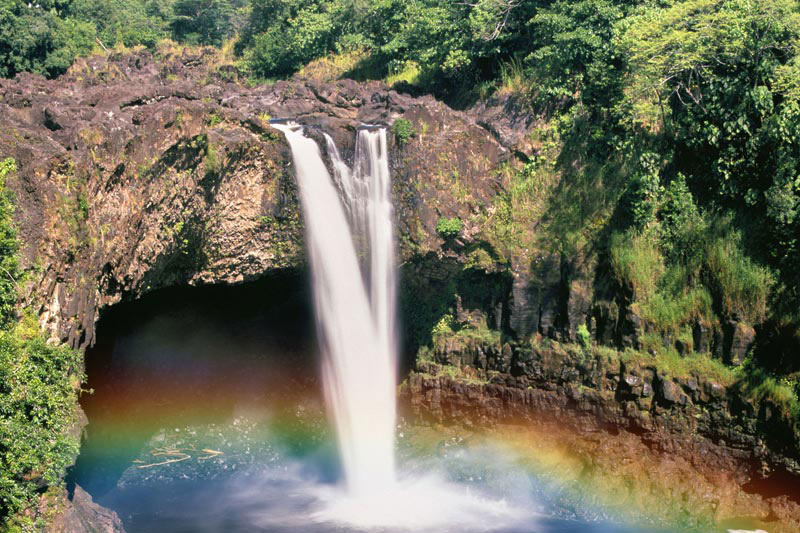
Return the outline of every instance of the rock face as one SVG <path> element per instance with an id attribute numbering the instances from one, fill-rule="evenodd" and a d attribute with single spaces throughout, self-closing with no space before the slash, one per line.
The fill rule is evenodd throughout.
<path id="1" fill-rule="evenodd" d="M 420 362 L 404 390 L 415 412 L 436 421 L 485 423 L 555 416 L 585 432 L 611 427 L 633 432 L 656 450 L 685 455 L 697 464 L 730 469 L 743 481 L 769 478 L 774 470 L 800 474 L 800 450 L 774 405 L 753 406 L 740 392 L 707 380 L 673 380 L 652 367 L 626 364 L 572 350 L 530 348 L 525 338 L 576 341 L 583 325 L 601 344 L 638 347 L 645 328 L 623 294 L 604 286 L 594 255 L 569 257 L 549 251 L 514 251 L 504 260 L 481 236 L 481 223 L 493 217 L 495 197 L 504 190 L 496 168 L 511 155 L 525 162 L 536 153 L 527 134 L 532 122 L 512 99 L 501 99 L 469 113 L 456 112 L 430 97 L 415 98 L 374 82 L 290 80 L 250 88 L 236 81 L 236 71 L 216 66 L 213 50 L 153 58 L 147 52 L 91 58 L 77 62 L 66 76 L 50 81 L 28 74 L 0 82 L 0 157 L 14 157 L 20 169 L 8 184 L 16 195 L 25 266 L 31 274 L 23 296 L 52 337 L 83 349 L 95 342 L 94 326 L 102 309 L 162 287 L 189 284 L 236 284 L 276 270 L 304 268 L 303 230 L 289 147 L 270 119 L 293 119 L 307 126 L 309 135 L 331 134 L 346 160 L 352 160 L 356 128 L 363 124 L 391 125 L 400 116 L 413 124 L 414 136 L 401 144 L 389 133 L 394 196 L 404 277 L 403 315 L 409 319 L 409 347 L 428 346 L 432 331 L 444 315 L 472 332 L 496 331 L 498 338 L 475 335 L 465 340 L 433 343 L 432 362 Z M 730 363 L 741 363 L 755 341 L 753 327 L 733 321 L 721 326 L 696 323 L 690 339 L 663 339 L 681 352 L 710 352 Z M 104 531 L 117 531 L 118 519 L 97 509 L 85 493 L 78 492 L 61 530 L 77 532 L 87 516 Z M 441 217 L 463 220 L 459 236 L 445 240 L 435 230 Z M 441 375 L 442 365 L 465 372 L 466 382 Z M 500 343 L 499 332 L 517 342 Z"/>
<path id="2" fill-rule="evenodd" d="M 207 57 L 187 53 L 156 62 L 148 53 L 93 58 L 76 64 L 67 75 L 53 81 L 27 74 L 12 80 L 0 80 L 0 156 L 16 158 L 20 172 L 10 185 L 15 192 L 26 263 L 35 272 L 25 300 L 38 310 L 50 334 L 77 347 L 92 345 L 98 311 L 123 299 L 131 299 L 156 288 L 179 284 L 234 283 L 255 278 L 272 269 L 303 266 L 302 231 L 289 149 L 280 133 L 269 125 L 270 118 L 286 118 L 323 128 L 335 138 L 345 158 L 352 156 L 355 129 L 362 123 L 389 125 L 401 115 L 415 124 L 417 136 L 402 146 L 391 143 L 396 202 L 404 254 L 438 250 L 443 243 L 434 230 L 438 216 L 466 216 L 489 204 L 497 189 L 490 172 L 506 151 L 489 133 L 462 113 L 455 112 L 430 97 L 415 98 L 392 91 L 380 83 L 290 81 L 247 89 L 211 67 L 213 52 Z M 464 192 L 458 196 L 447 194 L 454 185 Z"/>
<path id="3" fill-rule="evenodd" d="M 765 508 L 785 522 L 800 525 L 800 484 L 795 476 L 800 475 L 800 441 L 795 439 L 792 423 L 773 404 L 757 405 L 736 386 L 726 386 L 715 380 L 693 377 L 675 379 L 654 366 L 607 356 L 602 351 L 555 343 L 531 347 L 511 343 L 451 342 L 438 341 L 431 361 L 419 361 L 401 391 L 413 415 L 437 423 L 491 427 L 498 424 L 536 425 L 545 421 L 554 421 L 562 428 L 570 428 L 583 435 L 607 431 L 613 433 L 621 431 L 639 436 L 649 449 L 664 455 L 684 458 L 711 479 L 720 472 L 730 473 L 739 486 L 768 487 Z"/>
<path id="4" fill-rule="evenodd" d="M 58 495 L 45 497 L 42 501 L 39 512 L 40 516 L 46 516 L 50 517 L 47 531 L 53 533 L 124 533 L 123 525 L 118 515 L 113 511 L 102 507 L 94 502 L 89 494 L 83 490 L 80 486 L 76 486 L 72 500 L 67 503 L 66 494 L 60 493 Z"/>
<path id="5" fill-rule="evenodd" d="M 13 80 L 0 80 L 0 158 L 14 157 L 19 171 L 7 183 L 16 196 L 16 215 L 23 247 L 23 265 L 29 272 L 23 303 L 36 312 L 51 337 L 81 349 L 94 344 L 96 323 L 102 310 L 121 301 L 135 299 L 149 291 L 174 285 L 233 284 L 258 278 L 273 270 L 305 268 L 303 229 L 289 148 L 280 132 L 269 125 L 271 119 L 291 119 L 306 125 L 308 134 L 319 138 L 321 129 L 332 136 L 344 158 L 352 161 L 356 129 L 364 123 L 390 126 L 400 116 L 411 122 L 416 134 L 401 145 L 388 133 L 402 257 L 455 255 L 434 230 L 440 216 L 467 218 L 488 208 L 499 187 L 492 171 L 509 151 L 468 115 L 450 109 L 431 97 L 416 98 L 393 91 L 381 83 L 286 81 L 250 88 L 236 81 L 236 73 L 216 66 L 215 50 L 185 51 L 156 59 L 146 52 L 80 59 L 66 75 L 54 81 L 26 73 Z M 56 531 L 117 531 L 118 518 L 103 514 L 82 491 L 76 491 L 75 502 L 64 503 Z"/>

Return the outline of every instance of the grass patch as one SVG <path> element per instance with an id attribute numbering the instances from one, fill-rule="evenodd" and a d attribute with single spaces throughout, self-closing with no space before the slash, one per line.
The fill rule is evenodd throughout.
<path id="1" fill-rule="evenodd" d="M 700 319 L 706 321 L 712 314 L 712 301 L 711 296 L 704 286 L 698 287 L 683 287 L 677 294 L 664 291 L 658 291 L 650 298 L 637 307 L 643 318 L 660 332 L 673 334 L 683 329 L 690 320 Z"/>
<path id="2" fill-rule="evenodd" d="M 501 343 L 502 335 L 500 331 L 494 330 L 484 325 L 475 326 L 468 324 L 460 327 L 456 322 L 452 314 L 447 313 L 440 318 L 433 328 L 432 335 L 435 344 L 451 339 L 488 345 L 497 345 Z"/>
<path id="3" fill-rule="evenodd" d="M 783 418 L 796 422 L 800 422 L 800 398 L 798 398 L 798 379 L 780 378 L 776 377 L 765 370 L 750 363 L 745 366 L 744 376 L 739 385 L 746 396 L 760 404 L 768 400 L 778 407 Z"/>
<path id="4" fill-rule="evenodd" d="M 710 284 L 720 300 L 723 311 L 727 316 L 740 318 L 751 324 L 760 323 L 766 316 L 769 296 L 775 280 L 771 272 L 767 269 L 756 264 L 742 253 L 740 234 L 735 233 L 725 238 L 720 238 L 709 246 L 706 261 Z"/>
<path id="5" fill-rule="evenodd" d="M 718 219 L 709 224 L 697 235 L 692 238 L 693 246 L 686 246 L 677 238 L 679 250 L 686 253 L 686 258 L 676 253 L 672 239 L 664 240 L 664 236 L 675 232 L 664 232 L 664 223 L 655 222 L 640 232 L 633 229 L 623 232 L 613 232 L 609 242 L 609 257 L 612 270 L 618 282 L 632 291 L 632 307 L 652 330 L 662 333 L 676 334 L 693 321 L 716 325 L 723 319 L 731 319 L 753 325 L 761 322 L 767 317 L 768 303 L 775 279 L 770 270 L 755 263 L 745 255 L 740 234 L 729 229 L 730 220 Z M 667 253 L 673 258 L 668 260 Z"/>
<path id="6" fill-rule="evenodd" d="M 427 378 L 445 377 L 456 382 L 473 385 L 486 385 L 490 381 L 479 375 L 475 370 L 470 367 L 463 368 L 450 365 L 436 363 L 431 361 L 425 364 L 425 371 L 417 373 L 420 375 Z"/>
<path id="7" fill-rule="evenodd" d="M 633 290 L 634 300 L 647 302 L 655 295 L 658 281 L 665 272 L 664 261 L 656 243 L 646 234 L 632 235 L 628 233 L 616 233 L 611 236 L 609 251 L 611 265 L 616 277 Z"/>
<path id="8" fill-rule="evenodd" d="M 298 73 L 300 76 L 322 82 L 326 82 L 336 80 L 342 78 L 362 64 L 369 55 L 368 51 L 363 49 L 357 49 L 340 53 L 332 53 L 324 57 L 313 60 L 300 69 Z"/>
<path id="9" fill-rule="evenodd" d="M 526 73 L 521 59 L 515 57 L 509 61 L 501 63 L 500 68 L 500 85 L 497 91 L 499 94 L 529 95 L 531 91 L 531 77 Z"/>
<path id="10" fill-rule="evenodd" d="M 742 378 L 743 374 L 741 369 L 728 367 L 718 360 L 710 357 L 706 354 L 691 354 L 683 356 L 673 349 L 664 347 L 661 339 L 657 338 L 653 345 L 652 354 L 642 350 L 627 349 L 623 351 L 605 346 L 591 346 L 588 356 L 601 359 L 610 362 L 619 362 L 628 365 L 638 365 L 659 370 L 674 378 L 681 379 L 692 377 L 707 379 L 716 381 L 723 385 L 728 386 L 738 382 Z M 560 344 L 567 351 L 573 350 L 578 352 L 584 349 L 580 344 Z"/>
<path id="11" fill-rule="evenodd" d="M 392 62 L 389 67 L 390 72 L 383 81 L 388 85 L 392 86 L 398 83 L 403 82 L 413 85 L 418 85 L 422 83 L 423 79 L 423 72 L 421 66 L 416 61 L 410 60 L 399 62 Z"/>
<path id="12" fill-rule="evenodd" d="M 682 357 L 675 349 L 662 348 L 661 351 L 657 351 L 655 355 L 640 351 L 629 349 L 622 352 L 618 352 L 620 361 L 627 364 L 638 363 L 643 366 L 651 366 L 663 371 L 673 378 L 682 379 L 692 377 L 704 378 L 716 381 L 726 386 L 734 384 L 741 376 L 741 371 L 724 365 L 721 361 L 711 358 L 705 354 L 690 354 Z"/>
<path id="13" fill-rule="evenodd" d="M 218 125 L 223 122 L 223 117 L 219 114 L 218 110 L 212 110 L 206 118 L 205 123 L 208 127 L 212 128 Z"/>
<path id="14" fill-rule="evenodd" d="M 218 147 L 209 142 L 206 147 L 206 152 L 204 160 L 204 166 L 206 174 L 218 175 L 222 168 L 222 162 Z"/>
<path id="15" fill-rule="evenodd" d="M 535 250 L 553 248 L 554 239 L 542 235 L 541 227 L 546 218 L 548 207 L 552 205 L 552 196 L 561 179 L 561 175 L 556 166 L 558 155 L 562 148 L 557 129 L 551 124 L 545 124 L 531 131 L 530 140 L 537 153 L 530 160 L 524 163 L 513 160 L 499 167 L 496 178 L 503 184 L 503 191 L 495 196 L 492 204 L 481 219 L 481 237 L 491 244 L 493 248 L 499 255 L 499 263 L 508 262 L 512 256 L 521 251 L 533 254 Z"/>
<path id="16" fill-rule="evenodd" d="M 473 327 L 468 325 L 462 328 L 455 333 L 455 337 L 460 339 L 472 341 L 482 344 L 489 345 L 500 345 L 502 336 L 500 331 L 494 330 L 487 327 Z"/>

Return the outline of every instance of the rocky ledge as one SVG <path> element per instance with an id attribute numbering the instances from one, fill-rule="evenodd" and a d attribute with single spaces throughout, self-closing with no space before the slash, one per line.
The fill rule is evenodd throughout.
<path id="1" fill-rule="evenodd" d="M 626 433 L 635 436 L 658 455 L 686 460 L 699 475 L 714 480 L 725 472 L 737 490 L 761 495 L 751 512 L 763 519 L 779 522 L 776 531 L 795 531 L 800 525 L 800 442 L 794 421 L 769 401 L 754 402 L 739 383 L 727 383 L 692 373 L 679 377 L 645 361 L 602 347 L 584 347 L 545 340 L 532 345 L 452 338 L 438 338 L 433 351 L 420 361 L 400 390 L 413 415 L 429 422 L 493 428 L 507 423 L 529 426 L 552 423 L 581 435 Z M 719 495 L 707 494 L 703 503 L 713 515 L 719 505 Z"/>
<path id="2" fill-rule="evenodd" d="M 415 98 L 374 82 L 292 80 L 251 87 L 238 80 L 236 70 L 218 63 L 215 51 L 180 51 L 156 59 L 146 52 L 107 55 L 78 61 L 66 75 L 54 81 L 27 74 L 0 83 L 0 157 L 14 157 L 19 169 L 8 185 L 14 192 L 28 278 L 24 300 L 53 338 L 83 349 L 94 342 L 96 322 L 102 309 L 162 287 L 189 284 L 232 284 L 252 280 L 274 270 L 304 268 L 303 231 L 288 145 L 269 120 L 286 117 L 332 134 L 346 159 L 352 158 L 354 131 L 363 123 L 390 125 L 399 117 L 411 121 L 415 135 L 407 142 L 389 136 L 400 247 L 414 297 L 407 300 L 420 336 L 428 334 L 447 309 L 453 286 L 488 287 L 479 291 L 459 287 L 465 308 L 490 309 L 492 327 L 515 339 L 546 337 L 575 342 L 578 327 L 588 324 L 597 342 L 637 347 L 638 321 L 625 306 L 607 302 L 592 290 L 597 257 L 514 250 L 504 262 L 480 235 L 480 223 L 494 212 L 494 200 L 504 189 L 498 163 L 515 155 L 522 160 L 533 148 L 519 142 L 530 122 L 523 116 L 486 108 L 467 113 L 452 110 L 431 97 Z M 655 450 L 688 457 L 699 471 L 722 468 L 735 474 L 740 486 L 771 482 L 784 474 L 800 474 L 797 433 L 775 404 L 753 402 L 735 385 L 696 378 L 675 379 L 652 365 L 610 356 L 608 350 L 498 342 L 453 343 L 435 349 L 431 360 L 419 360 L 403 391 L 416 413 L 432 421 L 462 423 L 538 422 L 552 416 L 584 433 L 623 431 L 637 436 Z M 753 330 L 733 323 L 715 336 L 700 327 L 693 351 L 713 350 L 729 361 L 740 359 L 752 342 Z M 773 496 L 767 513 L 798 517 L 797 482 L 792 489 Z M 435 230 L 440 217 L 458 217 L 464 224 L 457 239 L 444 240 Z M 476 268 L 465 268 L 470 250 L 480 259 Z"/>
<path id="3" fill-rule="evenodd" d="M 302 231 L 289 148 L 280 132 L 270 127 L 271 118 L 288 118 L 332 134 L 346 159 L 352 157 L 355 130 L 363 123 L 391 125 L 400 116 L 411 122 L 416 133 L 410 142 L 395 143 L 390 132 L 395 197 L 404 255 L 440 250 L 443 243 L 434 229 L 439 216 L 467 216 L 489 205 L 499 186 L 490 172 L 509 151 L 469 116 L 452 110 L 431 97 L 416 98 L 393 91 L 381 83 L 285 81 L 250 88 L 237 80 L 235 71 L 217 63 L 216 50 L 184 51 L 156 59 L 146 52 L 95 57 L 78 61 L 67 74 L 53 81 L 28 73 L 0 83 L 0 157 L 14 157 L 20 170 L 9 184 L 17 199 L 25 266 L 33 273 L 24 299 L 53 337 L 82 348 L 94 342 L 94 325 L 102 308 L 161 287 L 184 284 L 236 283 L 257 278 L 270 270 L 303 266 Z M 455 176 L 461 195 L 450 194 Z"/>

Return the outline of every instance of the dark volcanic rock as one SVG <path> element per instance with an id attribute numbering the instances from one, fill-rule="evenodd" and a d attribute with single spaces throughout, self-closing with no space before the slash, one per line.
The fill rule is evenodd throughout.
<path id="1" fill-rule="evenodd" d="M 467 379 L 454 380 L 451 373 L 420 363 L 417 373 L 411 374 L 402 392 L 414 414 L 437 423 L 463 423 L 466 419 L 471 424 L 534 423 L 541 418 L 551 419 L 580 431 L 597 431 L 609 428 L 626 429 L 640 435 L 651 448 L 678 454 L 705 468 L 711 465 L 736 473 L 743 483 L 777 471 L 800 475 L 800 445 L 791 421 L 780 414 L 777 408 L 768 404 L 757 406 L 736 386 L 727 386 L 701 377 L 672 378 L 655 368 L 624 363 L 595 352 L 588 353 L 572 345 L 559 345 L 530 347 L 506 344 L 499 350 L 490 344 L 482 348 L 473 343 L 468 346 L 446 344 L 436 356 L 438 362 L 457 366 L 456 374 Z"/>
<path id="2" fill-rule="evenodd" d="M 725 357 L 728 364 L 739 365 L 743 363 L 755 341 L 756 332 L 754 328 L 741 322 L 730 322 L 724 327 L 725 343 Z"/>
<path id="3" fill-rule="evenodd" d="M 40 515 L 50 517 L 46 530 L 50 533 L 124 533 L 124 528 L 122 522 L 116 513 L 95 503 L 90 495 L 79 486 L 76 486 L 72 500 L 67 503 L 65 494 L 60 492 L 56 497 L 48 496 L 43 499 L 39 511 Z"/>
<path id="4" fill-rule="evenodd" d="M 132 299 L 156 288 L 179 284 L 236 283 L 255 278 L 272 269 L 301 266 L 304 262 L 302 228 L 289 148 L 280 132 L 270 126 L 269 119 L 288 118 L 333 135 L 346 159 L 352 156 L 356 128 L 365 123 L 389 125 L 401 115 L 413 123 L 418 135 L 403 147 L 395 145 L 389 132 L 396 207 L 403 255 L 443 251 L 435 227 L 439 216 L 457 216 L 466 221 L 489 206 L 499 187 L 491 171 L 506 150 L 468 115 L 452 110 L 431 97 L 416 98 L 395 92 L 379 82 L 361 83 L 345 80 L 328 83 L 294 79 L 250 88 L 231 80 L 231 71 L 214 68 L 214 51 L 185 52 L 156 61 L 146 52 L 79 60 L 66 75 L 54 81 L 27 74 L 0 83 L 0 156 L 16 158 L 20 172 L 10 183 L 17 197 L 17 215 L 24 244 L 25 265 L 34 270 L 25 301 L 40 312 L 42 323 L 54 337 L 84 348 L 92 343 L 98 311 L 123 299 Z M 449 194 L 456 185 L 466 194 Z"/>

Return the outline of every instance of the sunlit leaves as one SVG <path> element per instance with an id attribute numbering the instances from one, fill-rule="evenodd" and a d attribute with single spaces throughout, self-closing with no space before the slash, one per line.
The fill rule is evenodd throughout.
<path id="1" fill-rule="evenodd" d="M 768 85 L 776 78 L 776 69 L 792 55 L 800 38 L 800 17 L 795 0 L 686 0 L 671 3 L 666 7 L 645 7 L 622 23 L 617 45 L 628 55 L 630 79 L 626 92 L 643 123 L 651 123 L 654 116 L 663 116 L 663 106 L 676 103 L 706 107 L 705 85 L 732 71 L 740 71 L 751 86 Z M 793 78 L 788 70 L 783 70 L 784 87 L 791 88 Z"/>

